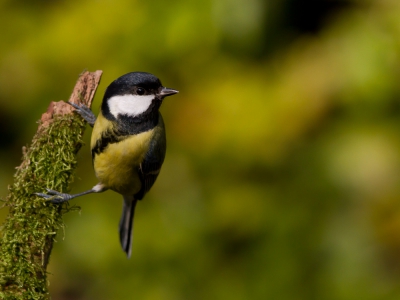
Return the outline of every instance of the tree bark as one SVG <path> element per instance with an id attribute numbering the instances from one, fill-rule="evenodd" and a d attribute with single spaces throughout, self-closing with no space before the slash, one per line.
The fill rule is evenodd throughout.
<path id="1" fill-rule="evenodd" d="M 68 211 L 68 204 L 58 205 L 53 204 L 33 194 L 37 192 L 45 192 L 45 187 L 67 193 L 70 184 L 73 180 L 73 172 L 77 165 L 76 155 L 83 143 L 82 138 L 86 125 L 84 120 L 78 115 L 73 112 L 73 107 L 63 101 L 50 103 L 46 113 L 42 115 L 37 132 L 28 148 L 23 147 L 23 156 L 22 161 L 14 176 L 14 183 L 9 188 L 9 193 L 4 205 L 9 208 L 9 213 L 2 227 L 0 245 L 0 299 L 48 299 L 49 295 L 46 269 L 49 261 L 54 239 L 58 230 L 63 227 L 62 215 Z M 69 101 L 77 104 L 82 103 L 90 107 L 103 71 L 89 72 L 85 71 L 79 77 Z"/>

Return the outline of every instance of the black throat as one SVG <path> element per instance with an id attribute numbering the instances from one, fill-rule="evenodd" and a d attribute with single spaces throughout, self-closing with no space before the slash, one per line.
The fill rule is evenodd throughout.
<path id="1" fill-rule="evenodd" d="M 114 125 L 107 130 L 103 132 L 101 136 L 96 142 L 92 149 L 92 160 L 96 154 L 98 154 L 104 151 L 109 144 L 116 143 L 123 140 L 132 135 L 133 135 L 148 131 L 156 127 L 159 121 L 159 111 L 158 111 L 161 101 L 154 101 L 151 105 L 148 110 L 138 116 L 133 117 L 125 115 L 120 115 L 116 118 L 111 114 L 109 110 L 107 105 L 102 105 L 102 113 L 104 117 L 111 121 Z"/>
<path id="2" fill-rule="evenodd" d="M 136 134 L 147 131 L 152 129 L 158 124 L 159 114 L 158 110 L 155 111 L 147 114 L 134 117 L 125 115 L 119 115 L 116 121 L 118 131 L 123 135 L 125 134 L 129 135 Z"/>

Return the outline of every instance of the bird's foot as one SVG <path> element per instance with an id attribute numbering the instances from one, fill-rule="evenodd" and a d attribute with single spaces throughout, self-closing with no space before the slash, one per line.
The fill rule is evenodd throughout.
<path id="1" fill-rule="evenodd" d="M 68 201 L 73 198 L 73 196 L 69 194 L 57 192 L 57 191 L 49 189 L 45 189 L 47 190 L 47 193 L 34 193 L 34 194 L 43 198 L 49 201 L 49 202 L 58 204 L 61 203 Z"/>
<path id="2" fill-rule="evenodd" d="M 89 125 L 93 127 L 96 120 L 96 116 L 93 113 L 90 108 L 89 108 L 83 104 L 78 105 L 74 103 L 70 102 L 66 102 L 75 108 L 77 113 L 82 116 L 83 119 L 88 122 Z"/>

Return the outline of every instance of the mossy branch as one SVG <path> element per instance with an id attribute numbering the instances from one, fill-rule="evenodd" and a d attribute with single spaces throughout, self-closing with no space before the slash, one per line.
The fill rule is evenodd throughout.
<path id="1" fill-rule="evenodd" d="M 76 167 L 76 155 L 82 144 L 82 138 L 86 124 L 81 117 L 73 113 L 73 107 L 64 102 L 52 102 L 46 112 L 42 115 L 37 132 L 28 148 L 23 148 L 23 160 L 16 172 L 13 185 L 9 187 L 9 194 L 4 204 L 9 208 L 9 214 L 1 229 L 0 252 L 0 299 L 49 299 L 46 269 L 52 248 L 53 242 L 57 232 L 63 225 L 62 216 L 67 210 L 65 206 L 55 205 L 35 195 L 34 192 L 44 192 L 46 187 L 64 192 L 68 190 L 73 178 L 73 172 Z M 101 77 L 102 71 L 86 72 L 81 74 L 69 100 L 74 103 L 83 103 L 90 107 Z"/>

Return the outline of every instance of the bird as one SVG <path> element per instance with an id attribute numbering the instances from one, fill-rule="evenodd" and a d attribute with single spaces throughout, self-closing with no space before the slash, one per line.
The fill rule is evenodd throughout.
<path id="1" fill-rule="evenodd" d="M 81 196 L 92 193 L 99 193 L 109 190 L 115 191 L 123 196 L 123 205 L 122 214 L 119 225 L 119 235 L 121 246 L 129 259 L 132 251 L 132 242 L 133 220 L 137 201 L 142 200 L 152 187 L 158 176 L 165 157 L 166 149 L 166 138 L 164 122 L 159 109 L 165 97 L 177 94 L 177 90 L 164 87 L 161 82 L 155 75 L 145 72 L 130 72 L 116 79 L 107 87 L 102 102 L 100 111 L 97 118 L 88 107 L 83 104 L 70 103 L 78 114 L 82 116 L 93 128 L 91 139 L 91 150 L 93 166 L 98 182 L 94 187 L 89 190 L 76 194 L 61 193 L 47 188 L 45 193 L 35 193 L 53 203 L 62 203 Z"/>

